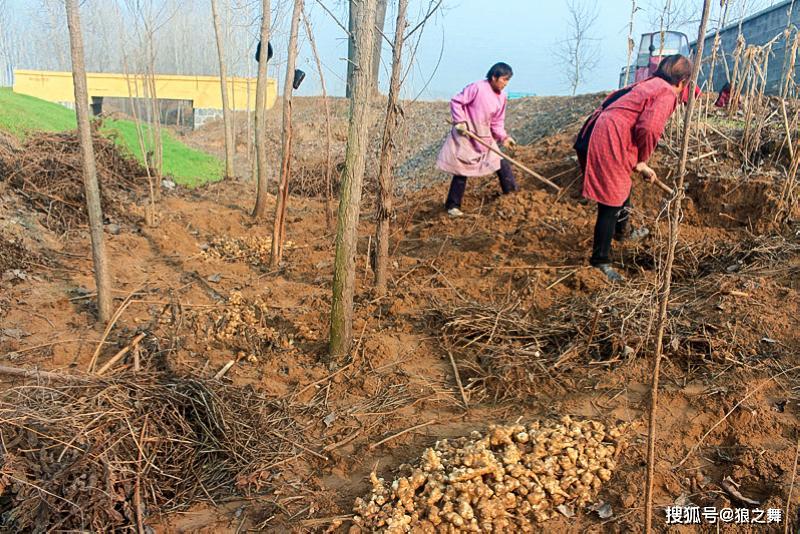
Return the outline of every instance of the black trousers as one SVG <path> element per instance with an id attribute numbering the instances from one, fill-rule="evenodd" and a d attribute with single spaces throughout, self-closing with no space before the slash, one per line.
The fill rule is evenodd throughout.
<path id="1" fill-rule="evenodd" d="M 615 237 L 619 239 L 624 237 L 629 232 L 630 224 L 629 217 L 632 206 L 629 197 L 622 206 L 618 207 L 609 206 L 598 203 L 598 210 L 597 219 L 594 231 L 594 238 L 592 254 L 590 261 L 590 265 L 597 266 L 611 263 L 610 257 L 612 241 Z"/>
<path id="2" fill-rule="evenodd" d="M 452 208 L 460 208 L 463 198 L 465 190 L 467 178 L 464 176 L 453 176 L 446 201 L 445 208 L 448 210 Z M 500 168 L 497 172 L 502 192 L 506 194 L 517 191 L 518 189 L 511 165 L 507 160 L 502 159 Z"/>

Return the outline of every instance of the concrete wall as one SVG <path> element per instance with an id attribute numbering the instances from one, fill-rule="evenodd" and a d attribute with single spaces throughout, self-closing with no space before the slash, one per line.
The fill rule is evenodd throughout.
<path id="1" fill-rule="evenodd" d="M 223 118 L 222 110 L 213 109 L 195 108 L 194 111 L 194 129 L 199 128 L 207 122 Z"/>
<path id="2" fill-rule="evenodd" d="M 206 76 L 157 75 L 155 83 L 158 99 L 191 100 L 195 110 L 203 110 L 209 114 L 216 109 L 221 115 L 222 103 L 220 82 L 218 77 Z M 74 92 L 72 80 L 72 73 L 47 71 L 15 70 L 13 90 L 18 93 L 32 96 L 48 101 L 60 103 L 74 103 Z M 104 73 L 87 73 L 87 79 L 89 98 L 96 97 L 142 97 L 146 95 L 143 80 L 140 76 Z M 233 109 L 241 111 L 248 109 L 248 87 L 249 89 L 249 109 L 255 108 L 256 78 L 230 78 L 228 82 L 228 96 Z M 275 103 L 277 95 L 277 82 L 273 79 L 268 79 L 267 94 L 267 108 L 271 108 Z"/>
<path id="3" fill-rule="evenodd" d="M 788 22 L 787 12 L 793 1 L 787 0 L 746 18 L 742 23 L 741 31 L 747 45 L 763 46 L 785 30 Z M 720 47 L 717 64 L 714 70 L 713 90 L 719 90 L 727 81 L 725 66 L 722 61 L 726 60 L 731 72 L 735 63 L 732 55 L 735 50 L 739 33 L 739 21 L 726 27 L 720 33 Z M 768 74 L 768 92 L 775 94 L 780 91 L 779 85 L 783 74 L 784 54 L 786 47 L 786 40 L 782 37 L 772 46 L 773 54 L 770 59 Z M 700 83 L 706 83 L 710 70 L 710 58 L 715 37 L 715 31 L 706 35 L 704 46 L 704 63 Z M 792 15 L 792 22 L 796 27 L 800 27 L 800 2 L 796 2 Z M 796 81 L 800 82 L 800 56 L 796 64 Z M 696 51 L 696 42 L 692 42 L 691 47 Z M 724 60 L 722 56 L 724 50 Z"/>

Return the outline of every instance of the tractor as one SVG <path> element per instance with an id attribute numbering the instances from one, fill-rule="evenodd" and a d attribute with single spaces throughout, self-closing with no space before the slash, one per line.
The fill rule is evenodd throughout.
<path id="1" fill-rule="evenodd" d="M 675 54 L 682 54 L 688 57 L 690 53 L 688 38 L 684 33 L 673 31 L 664 31 L 662 44 L 662 32 L 657 32 L 642 34 L 638 54 L 630 69 L 630 75 L 628 75 L 627 67 L 623 67 L 620 75 L 619 86 L 621 88 L 629 84 L 649 78 L 656 72 L 660 62 L 664 57 Z"/>

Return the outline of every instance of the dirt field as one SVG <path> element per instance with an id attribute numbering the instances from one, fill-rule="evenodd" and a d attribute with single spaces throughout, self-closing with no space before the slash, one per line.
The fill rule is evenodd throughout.
<path id="1" fill-rule="evenodd" d="M 485 430 L 489 424 L 588 418 L 608 424 L 632 423 L 616 461 L 617 469 L 596 497 L 614 511 L 602 518 L 580 506 L 572 518 L 560 513 L 539 527 L 548 532 L 628 532 L 642 530 L 645 477 L 647 420 L 657 273 L 667 244 L 662 192 L 635 182 L 635 222 L 649 226 L 652 236 L 640 244 L 615 244 L 615 257 L 628 281 L 614 286 L 587 264 L 596 208 L 580 198 L 580 180 L 570 147 L 581 116 L 597 102 L 597 95 L 576 100 L 525 99 L 509 108 L 510 129 L 523 143 L 516 156 L 565 188 L 558 196 L 519 172 L 520 193 L 502 198 L 495 178 L 469 180 L 463 220 L 448 219 L 442 208 L 448 178 L 430 170 L 447 104 L 412 105 L 399 169 L 401 191 L 393 227 L 390 292 L 380 300 L 370 293 L 373 201 L 365 198 L 360 232 L 355 326 L 357 345 L 348 361 L 325 363 L 334 242 L 321 197 L 293 195 L 290 199 L 285 263 L 276 271 L 267 270 L 271 221 L 254 222 L 250 215 L 254 194 L 249 180 L 231 180 L 197 190 L 163 191 L 157 228 L 143 224 L 143 190 L 118 197 L 111 221 L 120 231 L 106 233 L 117 306 L 129 302 L 100 348 L 98 363 L 104 363 L 143 333 L 142 367 L 181 376 L 211 379 L 232 359 L 235 363 L 220 380 L 230 386 L 253 387 L 293 422 L 288 444 L 289 458 L 252 476 L 263 480 L 264 495 L 251 489 L 223 500 L 198 495 L 196 505 L 162 514 L 152 501 L 144 521 L 158 532 L 349 531 L 355 499 L 369 494 L 371 470 L 390 482 L 401 464 L 411 463 L 438 440 Z M 800 225 L 773 223 L 780 183 L 781 149 L 745 174 L 732 128 L 729 141 L 714 137 L 715 155 L 699 142 L 690 155 L 687 200 L 676 259 L 659 406 L 655 501 L 657 530 L 667 532 L 663 507 L 692 503 L 702 507 L 786 508 L 798 446 Z M 92 317 L 92 263 L 85 226 L 45 228 L 46 216 L 6 180 L 0 182 L 0 325 L 0 365 L 72 373 L 85 373 L 104 335 Z M 300 103 L 298 157 L 320 177 L 320 112 L 318 102 Z M 677 167 L 677 136 L 669 132 L 652 166 L 665 178 Z M 782 532 L 781 525 L 711 525 L 682 532 Z M 3 476 L 13 472 L 7 464 L 0 472 L 0 512 L 9 513 L 8 498 L 21 487 Z M 187 137 L 194 145 L 221 151 L 221 134 L 212 128 Z M 342 158 L 344 103 L 336 103 L 335 155 Z M 108 372 L 113 377 L 131 377 L 133 363 L 125 357 Z M 728 476 L 754 505 L 745 505 L 723 487 Z M 6 396 L 0 428 L 14 426 Z M 799 488 L 793 488 L 790 519 L 796 521 Z M 7 388 L 37 380 L 2 377 Z"/>

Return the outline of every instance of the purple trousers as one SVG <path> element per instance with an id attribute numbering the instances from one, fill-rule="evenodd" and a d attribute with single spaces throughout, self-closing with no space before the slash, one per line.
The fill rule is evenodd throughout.
<path id="1" fill-rule="evenodd" d="M 453 176 L 445 205 L 445 209 L 460 208 L 463 198 L 465 190 L 467 178 L 464 176 Z M 518 187 L 516 183 L 511 165 L 507 160 L 502 159 L 500 168 L 497 173 L 503 195 L 513 192 L 518 191 Z"/>

